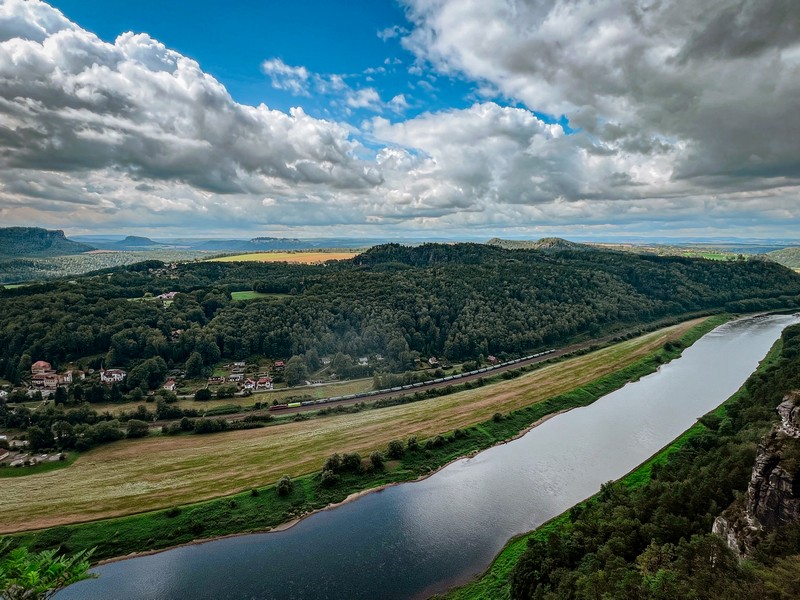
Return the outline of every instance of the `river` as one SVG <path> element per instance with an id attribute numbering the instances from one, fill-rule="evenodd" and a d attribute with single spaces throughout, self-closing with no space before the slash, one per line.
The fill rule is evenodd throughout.
<path id="1" fill-rule="evenodd" d="M 531 530 L 599 490 L 600 484 L 623 476 L 689 428 L 697 418 L 720 404 L 740 387 L 786 326 L 800 321 L 796 316 L 779 315 L 747 318 L 726 324 L 703 337 L 679 357 L 653 374 L 608 395 L 589 406 L 554 417 L 514 441 L 455 462 L 425 480 L 391 487 L 338 507 L 311 515 L 288 530 L 227 538 L 106 564 L 95 569 L 100 579 L 82 582 L 59 593 L 56 600 L 143 600 L 212 599 L 251 600 L 396 599 L 423 598 L 466 580 L 485 569 L 511 536 Z"/>

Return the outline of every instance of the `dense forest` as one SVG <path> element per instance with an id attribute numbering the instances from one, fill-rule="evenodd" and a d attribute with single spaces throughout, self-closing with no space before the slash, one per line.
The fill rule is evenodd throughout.
<path id="1" fill-rule="evenodd" d="M 74 254 L 94 250 L 92 246 L 67 239 L 62 230 L 48 230 L 40 228 L 18 227 L 0 228 L 0 257 L 18 257 L 55 256 L 67 254 Z"/>
<path id="2" fill-rule="evenodd" d="M 545 539 L 532 539 L 512 574 L 511 586 L 513 599 L 576 600 L 604 598 L 653 599 L 691 598 L 728 600 L 762 598 L 797 598 L 800 593 L 797 570 L 800 552 L 800 522 L 772 531 L 759 546 L 751 563 L 741 563 L 721 538 L 711 533 L 714 518 L 747 488 L 758 444 L 776 419 L 775 408 L 788 391 L 800 388 L 800 325 L 784 331 L 782 353 L 776 364 L 747 380 L 746 391 L 725 406 L 723 414 L 713 413 L 700 420 L 708 427 L 662 465 L 656 465 L 650 483 L 632 490 L 622 484 L 606 484 L 597 498 L 570 511 L 570 520 Z"/>
<path id="3" fill-rule="evenodd" d="M 280 263 L 189 263 L 176 265 L 150 261 L 80 277 L 0 291 L 0 376 L 17 382 L 28 373 L 31 361 L 46 360 L 58 367 L 79 359 L 89 367 L 133 367 L 159 356 L 168 366 L 181 366 L 196 352 L 207 367 L 224 358 L 241 359 L 256 355 L 279 358 L 310 354 L 348 357 L 381 354 L 393 372 L 409 368 L 416 356 L 444 356 L 451 360 L 475 359 L 481 355 L 514 355 L 665 318 L 700 311 L 744 311 L 793 307 L 800 305 L 800 276 L 778 265 L 761 261 L 722 262 L 598 251 L 552 250 L 510 250 L 478 244 L 403 246 L 392 244 L 373 248 L 351 260 L 311 266 Z M 231 291 L 261 291 L 265 296 L 244 302 L 231 300 Z M 173 301 L 163 302 L 154 296 L 171 291 L 178 292 Z"/>

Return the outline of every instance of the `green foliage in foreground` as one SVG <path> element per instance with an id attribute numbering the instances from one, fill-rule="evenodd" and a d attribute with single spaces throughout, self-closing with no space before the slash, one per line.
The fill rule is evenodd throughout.
<path id="1" fill-rule="evenodd" d="M 17 535 L 14 540 L 38 550 L 59 547 L 68 552 L 96 546 L 95 556 L 99 559 L 182 544 L 201 538 L 208 538 L 242 532 L 261 531 L 283 524 L 309 512 L 343 500 L 350 494 L 383 485 L 413 480 L 439 468 L 459 457 L 488 448 L 519 433 L 541 418 L 551 413 L 589 404 L 603 395 L 656 370 L 658 366 L 679 355 L 682 350 L 728 318 L 716 315 L 688 331 L 681 340 L 642 359 L 626 368 L 573 391 L 462 430 L 418 442 L 409 440 L 400 458 L 385 469 L 370 468 L 332 471 L 328 469 L 316 474 L 294 479 L 289 493 L 281 494 L 275 485 L 215 500 L 120 518 L 53 528 Z M 393 443 L 391 455 L 396 457 L 400 449 Z M 329 473 L 324 481 L 322 473 Z"/>
<path id="2" fill-rule="evenodd" d="M 77 582 L 97 576 L 88 573 L 92 551 L 83 551 L 71 556 L 57 555 L 55 550 L 47 550 L 33 554 L 25 547 L 19 547 L 9 551 L 9 542 L 0 542 L 0 597 L 4 600 L 46 600 L 62 589 Z"/>
<path id="3" fill-rule="evenodd" d="M 800 387 L 800 327 L 789 328 L 741 390 L 653 458 L 616 484 L 606 484 L 599 494 L 525 536 L 512 540 L 481 579 L 451 592 L 447 597 L 461 600 L 491 598 L 583 599 L 594 598 L 722 598 L 796 598 L 800 547 L 800 524 L 780 529 L 761 545 L 754 562 L 740 564 L 720 539 L 709 533 L 714 519 L 747 486 L 757 445 L 774 419 L 774 408 L 788 390 Z"/>

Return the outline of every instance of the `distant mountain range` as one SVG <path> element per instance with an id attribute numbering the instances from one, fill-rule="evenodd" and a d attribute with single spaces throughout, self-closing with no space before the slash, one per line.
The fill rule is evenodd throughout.
<path id="1" fill-rule="evenodd" d="M 250 239 L 182 239 L 156 240 L 141 236 L 92 235 L 76 236 L 76 240 L 67 239 L 62 230 L 54 231 L 32 227 L 0 228 L 0 258 L 33 258 L 77 254 L 93 250 L 113 251 L 117 252 L 175 250 L 206 252 L 232 252 L 237 253 L 285 250 L 294 250 L 338 248 L 363 248 L 375 245 L 381 241 L 350 239 L 344 238 L 303 240 L 292 238 L 258 237 Z"/>
<path id="2" fill-rule="evenodd" d="M 67 238 L 62 230 L 47 230 L 42 228 L 28 227 L 9 227 L 0 229 L 0 257 L 7 258 L 30 257 L 47 257 L 86 252 L 94 249 L 91 245 L 73 241 Z"/>

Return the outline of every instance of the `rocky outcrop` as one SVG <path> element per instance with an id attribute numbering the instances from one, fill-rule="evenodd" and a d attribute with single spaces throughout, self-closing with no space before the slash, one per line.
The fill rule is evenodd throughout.
<path id="1" fill-rule="evenodd" d="M 713 532 L 725 539 L 729 546 L 743 557 L 751 554 L 764 532 L 800 521 L 800 393 L 796 392 L 787 396 L 777 409 L 780 419 L 759 446 L 751 478 L 746 494 L 735 502 L 714 521 Z"/>

